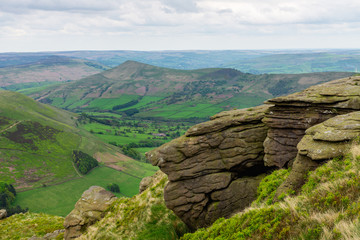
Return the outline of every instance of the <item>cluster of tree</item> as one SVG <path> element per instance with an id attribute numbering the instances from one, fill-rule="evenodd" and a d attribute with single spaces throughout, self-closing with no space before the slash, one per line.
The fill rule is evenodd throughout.
<path id="1" fill-rule="evenodd" d="M 14 202 L 16 195 L 16 191 L 12 184 L 9 184 L 5 182 L 0 182 L 0 209 L 6 209 L 7 211 L 7 215 L 10 216 L 17 213 L 24 212 L 28 211 L 28 209 L 23 209 L 19 206 L 12 206 L 13 201 Z"/>
<path id="2" fill-rule="evenodd" d="M 142 161 L 144 160 L 141 154 L 135 149 L 131 148 L 127 146 L 122 146 L 124 147 L 121 147 L 122 152 L 127 156 L 128 156 L 136 160 Z"/>
<path id="3" fill-rule="evenodd" d="M 108 184 L 106 187 L 109 191 L 117 193 L 120 193 L 120 190 L 119 185 L 115 183 L 111 183 L 112 184 Z"/>
<path id="4" fill-rule="evenodd" d="M 135 105 L 140 101 L 137 99 L 135 100 L 133 100 L 124 104 L 114 106 L 113 108 L 112 106 L 112 110 L 114 111 L 125 108 L 130 107 Z"/>
<path id="5" fill-rule="evenodd" d="M 73 152 L 73 161 L 76 167 L 81 174 L 86 174 L 92 169 L 98 166 L 98 162 L 96 159 L 89 155 L 81 151 L 75 150 Z"/>

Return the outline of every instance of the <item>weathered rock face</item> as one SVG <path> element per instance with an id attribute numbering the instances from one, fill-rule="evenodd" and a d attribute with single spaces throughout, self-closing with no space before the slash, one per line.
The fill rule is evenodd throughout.
<path id="1" fill-rule="evenodd" d="M 153 165 L 159 166 L 161 170 L 167 174 L 170 181 L 165 188 L 164 197 L 167 207 L 171 209 L 190 227 L 194 229 L 209 225 L 220 217 L 227 217 L 249 205 L 255 199 L 256 189 L 262 177 L 250 177 L 264 172 L 263 155 L 263 143 L 268 129 L 261 120 L 269 106 L 261 106 L 255 108 L 223 112 L 213 117 L 211 121 L 199 124 L 189 129 L 185 135 L 166 144 L 148 153 L 147 156 Z"/>
<path id="2" fill-rule="evenodd" d="M 272 104 L 263 121 L 269 128 L 268 134 L 264 144 L 265 157 L 264 158 L 265 165 L 272 166 L 282 167 L 295 158 L 297 153 L 296 147 L 304 135 L 306 129 L 335 116 L 355 111 L 360 109 L 360 77 L 349 77 L 351 78 L 342 79 L 311 87 L 301 92 L 269 100 L 267 103 Z"/>
<path id="3" fill-rule="evenodd" d="M 291 190 L 298 190 L 303 184 L 305 180 L 304 178 L 309 170 L 313 170 L 323 162 L 346 154 L 349 150 L 352 144 L 352 140 L 360 135 L 360 112 L 354 112 L 348 114 L 337 116 L 322 123 L 314 126 L 306 130 L 306 134 L 297 146 L 298 150 L 298 153 L 291 172 L 285 182 L 278 188 L 277 193 L 278 197 L 281 193 L 285 193 Z"/>
<path id="4" fill-rule="evenodd" d="M 116 200 L 116 196 L 110 192 L 101 187 L 97 186 L 92 186 L 82 194 L 81 198 L 77 202 L 74 209 L 65 219 L 64 224 L 65 230 L 64 239 L 72 239 L 80 236 L 85 229 L 89 226 L 93 224 L 97 221 L 104 217 L 104 211 Z"/>
<path id="5" fill-rule="evenodd" d="M 0 209 L 0 220 L 6 218 L 7 217 L 7 213 L 6 209 Z"/>

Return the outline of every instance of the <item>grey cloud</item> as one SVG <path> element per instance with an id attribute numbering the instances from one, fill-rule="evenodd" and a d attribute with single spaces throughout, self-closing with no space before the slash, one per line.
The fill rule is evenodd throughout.
<path id="1" fill-rule="evenodd" d="M 161 0 L 162 3 L 167 6 L 173 9 L 177 12 L 181 13 L 186 12 L 196 12 L 198 11 L 197 2 L 196 0 Z"/>
<path id="2" fill-rule="evenodd" d="M 100 1 L 94 0 L 10 0 L 12 1 L 4 0 L 0 0 L 0 11 L 4 12 L 19 13 L 26 13 L 33 10 L 52 11 L 102 11 L 111 10 L 117 7 L 122 1 L 110 0 L 104 0 Z"/>

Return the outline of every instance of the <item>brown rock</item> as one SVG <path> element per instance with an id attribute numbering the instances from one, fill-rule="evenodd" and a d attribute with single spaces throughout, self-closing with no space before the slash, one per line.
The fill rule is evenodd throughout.
<path id="1" fill-rule="evenodd" d="M 147 189 L 152 183 L 152 177 L 150 176 L 143 178 L 140 183 L 139 186 L 139 193 L 141 193 Z"/>
<path id="2" fill-rule="evenodd" d="M 91 225 L 100 220 L 104 216 L 104 212 L 113 202 L 116 198 L 116 196 L 110 192 L 101 187 L 97 186 L 92 186 L 82 194 L 81 198 L 77 202 L 74 209 L 65 219 L 64 224 L 65 230 L 64 239 L 72 239 L 80 236 L 84 232 L 87 227 Z"/>
<path id="3" fill-rule="evenodd" d="M 264 153 L 265 151 L 264 161 L 267 166 L 283 167 L 290 161 L 296 157 L 297 151 L 296 146 L 305 134 L 305 130 L 311 127 L 335 116 L 355 111 L 360 109 L 360 77 L 350 77 L 329 82 L 311 87 L 301 92 L 282 97 L 275 98 L 266 102 L 272 105 L 267 112 L 263 122 L 270 128 L 264 144 Z M 335 135 L 332 135 L 335 141 L 336 139 Z"/>
<path id="4" fill-rule="evenodd" d="M 245 177 L 252 174 L 254 170 L 261 173 L 264 171 L 263 156 L 263 142 L 266 136 L 267 128 L 261 121 L 268 106 L 260 106 L 250 109 L 236 110 L 224 112 L 214 116 L 211 121 L 196 125 L 189 129 L 185 135 L 166 144 L 148 153 L 147 156 L 153 165 L 159 166 L 161 170 L 167 174 L 170 181 L 164 191 L 164 197 L 167 207 L 171 209 L 192 229 L 209 225 L 218 218 L 230 216 L 230 212 L 240 211 L 254 199 L 257 186 L 259 182 L 258 178 Z M 241 190 L 235 188 L 241 186 Z M 218 196 L 223 194 L 222 198 Z"/>
<path id="5" fill-rule="evenodd" d="M 298 153 L 291 172 L 287 179 L 285 181 L 278 189 L 276 195 L 278 196 L 283 193 L 286 193 L 291 190 L 297 191 L 304 183 L 306 174 L 308 171 L 313 170 L 317 167 L 324 161 L 347 154 L 351 146 L 353 139 L 360 135 L 360 112 L 355 112 L 337 116 L 319 124 L 314 126 L 306 130 L 306 134 L 302 139 L 298 145 Z"/>

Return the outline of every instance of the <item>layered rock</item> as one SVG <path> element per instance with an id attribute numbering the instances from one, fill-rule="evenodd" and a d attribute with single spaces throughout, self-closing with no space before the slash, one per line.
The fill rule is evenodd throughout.
<path id="1" fill-rule="evenodd" d="M 71 239 L 79 237 L 86 229 L 89 226 L 93 224 L 97 221 L 104 217 L 105 213 L 104 211 L 117 199 L 115 195 L 101 187 L 97 186 L 92 186 L 82 194 L 81 198 L 77 202 L 74 209 L 70 213 L 65 219 L 64 224 L 65 230 L 64 239 Z"/>
<path id="2" fill-rule="evenodd" d="M 255 108 L 223 112 L 211 118 L 211 120 L 194 126 L 187 131 L 185 135 L 166 144 L 148 153 L 147 156 L 153 165 L 159 166 L 161 170 L 168 175 L 169 181 L 164 191 L 164 196 L 167 207 L 171 209 L 190 227 L 194 229 L 209 225 L 219 217 L 227 217 L 249 205 L 255 199 L 256 189 L 261 179 L 261 176 L 252 177 L 264 172 L 263 155 L 264 157 L 263 144 L 268 129 L 262 121 L 265 112 L 270 106 L 260 106 Z"/>
<path id="3" fill-rule="evenodd" d="M 276 195 L 278 196 L 291 190 L 298 190 L 303 185 L 307 171 L 314 169 L 324 161 L 332 159 L 347 154 L 352 146 L 352 140 L 360 136 L 360 112 L 354 112 L 348 114 L 337 116 L 322 123 L 314 126 L 306 130 L 306 134 L 297 146 L 298 150 L 297 156 L 290 174 L 283 184 L 278 189 Z"/>
<path id="4" fill-rule="evenodd" d="M 275 98 L 266 102 L 273 105 L 269 109 L 263 121 L 269 128 L 268 134 L 264 144 L 265 157 L 264 158 L 265 165 L 269 166 L 284 167 L 287 163 L 295 158 L 297 153 L 297 145 L 305 134 L 305 130 L 328 119 L 338 115 L 360 110 L 360 77 L 349 77 L 349 78 L 337 80 L 311 87 L 301 92 L 282 97 Z"/>

